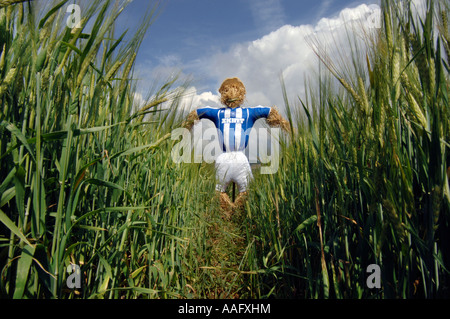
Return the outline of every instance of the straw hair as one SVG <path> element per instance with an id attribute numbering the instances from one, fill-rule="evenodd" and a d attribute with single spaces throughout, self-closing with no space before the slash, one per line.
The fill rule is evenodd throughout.
<path id="1" fill-rule="evenodd" d="M 219 198 L 219 203 L 221 211 L 225 220 L 230 220 L 232 213 L 233 208 L 234 210 L 234 204 L 230 199 L 227 193 L 226 192 L 222 192 L 216 191 L 216 196 L 220 197 Z"/>
<path id="2" fill-rule="evenodd" d="M 285 131 L 290 133 L 290 126 L 288 121 L 284 119 L 278 111 L 276 107 L 272 107 L 270 112 L 269 115 L 266 120 L 268 125 L 272 127 L 279 127 Z"/>
<path id="3" fill-rule="evenodd" d="M 247 202 L 248 196 L 248 192 L 247 191 L 239 193 L 234 203 L 235 208 L 237 213 L 241 213 L 244 211 L 246 200 Z"/>
<path id="4" fill-rule="evenodd" d="M 221 94 L 221 103 L 231 108 L 236 108 L 243 104 L 245 98 L 246 92 L 245 86 L 240 79 L 235 77 L 236 78 L 229 78 L 225 80 L 222 84 L 219 89 L 219 93 Z"/>
<path id="5" fill-rule="evenodd" d="M 199 120 L 199 118 L 196 110 L 195 110 L 191 112 L 190 112 L 186 119 L 182 124 L 182 127 L 187 128 L 189 131 L 195 123 L 195 122 Z"/>

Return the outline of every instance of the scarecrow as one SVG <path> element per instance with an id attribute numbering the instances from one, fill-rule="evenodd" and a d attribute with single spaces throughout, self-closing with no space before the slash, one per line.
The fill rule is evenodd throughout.
<path id="1" fill-rule="evenodd" d="M 229 78 L 224 81 L 220 87 L 219 91 L 221 98 L 221 103 L 226 106 L 222 108 L 203 107 L 193 111 L 189 114 L 183 126 L 190 130 L 196 121 L 203 119 L 211 120 L 215 125 L 218 130 L 219 141 L 223 151 L 216 159 L 215 163 L 216 177 L 217 182 L 216 187 L 216 195 L 219 197 L 221 209 L 229 219 L 232 209 L 242 209 L 248 194 L 247 190 L 249 182 L 253 177 L 250 165 L 244 151 L 247 146 L 251 129 L 256 121 L 261 118 L 265 118 L 269 126 L 274 127 L 279 127 L 288 132 L 290 131 L 289 123 L 282 117 L 274 107 L 265 107 L 261 106 L 253 107 L 241 107 L 245 99 L 246 91 L 244 84 L 237 78 Z M 227 187 L 232 181 L 237 185 L 239 193 L 235 201 L 233 203 L 226 192 Z"/>

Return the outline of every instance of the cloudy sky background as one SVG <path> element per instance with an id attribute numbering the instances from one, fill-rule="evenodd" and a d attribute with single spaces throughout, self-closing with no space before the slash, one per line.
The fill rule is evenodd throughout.
<path id="1" fill-rule="evenodd" d="M 381 22 L 376 20 L 380 13 L 379 0 L 318 0 L 314 1 L 298 0 L 160 0 L 155 18 L 147 33 L 137 54 L 134 77 L 137 85 L 136 108 L 143 106 L 156 90 L 175 76 L 179 75 L 178 85 L 190 80 L 181 104 L 186 112 L 202 106 L 220 106 L 218 89 L 225 78 L 238 77 L 245 83 L 247 96 L 244 106 L 277 106 L 286 117 L 281 81 L 283 77 L 291 107 L 299 106 L 298 97 L 305 101 L 305 84 L 309 78 L 315 83 L 320 63 L 310 44 L 317 43 L 337 65 L 350 65 L 351 54 L 359 51 L 350 48 L 349 41 L 361 44 L 368 40 L 367 33 L 376 32 Z M 116 21 L 117 38 L 125 29 L 129 30 L 123 41 L 128 41 L 156 1 L 140 0 L 117 0 L 121 2 L 130 2 Z M 365 50 L 361 50 L 358 60 L 365 65 Z M 425 0 L 412 0 L 415 5 L 424 8 Z M 85 0 L 70 0 L 77 4 L 90 3 Z M 203 128 L 196 125 L 193 132 L 200 132 Z M 202 123 L 207 129 L 212 123 Z"/>
<path id="2" fill-rule="evenodd" d="M 319 62 L 310 45 L 312 41 L 317 41 L 330 57 L 337 60 L 349 58 L 351 52 L 348 39 L 360 43 L 368 40 L 367 33 L 377 31 L 376 18 L 380 11 L 379 0 L 229 0 L 225 1 L 213 0 L 115 0 L 128 5 L 116 21 L 116 37 L 128 28 L 128 33 L 123 42 L 130 39 L 150 9 L 157 5 L 153 22 L 148 30 L 137 55 L 134 78 L 137 84 L 136 101 L 142 104 L 160 87 L 175 76 L 179 76 L 178 85 L 189 79 L 189 86 L 183 103 L 186 109 L 204 106 L 219 106 L 218 89 L 225 78 L 238 77 L 243 81 L 247 89 L 247 99 L 244 106 L 278 106 L 283 113 L 284 103 L 280 79 L 283 77 L 290 102 L 298 101 L 297 97 L 304 99 L 306 79 L 316 79 Z M 70 0 L 84 8 L 91 2 L 86 0 Z M 411 0 L 415 6 L 424 6 L 425 0 Z M 365 64 L 365 52 L 362 52 L 361 61 Z M 45 0 L 41 5 L 52 3 Z"/>
<path id="3" fill-rule="evenodd" d="M 348 45 L 346 38 L 346 29 L 351 25 L 371 29 L 371 25 L 367 23 L 378 7 L 379 0 L 325 0 L 315 1 L 293 0 L 230 0 L 226 1 L 204 0 L 165 0 L 159 4 L 157 17 L 149 29 L 137 57 L 135 76 L 140 79 L 138 83 L 139 92 L 145 97 L 158 81 L 162 83 L 173 75 L 179 74 L 182 79 L 191 79 L 186 103 L 195 107 L 207 105 L 218 106 L 218 87 L 225 78 L 237 76 L 243 81 L 247 89 L 247 98 L 246 105 L 277 105 L 282 109 L 284 104 L 281 90 L 280 75 L 284 78 L 289 97 L 293 99 L 304 94 L 305 77 L 310 76 L 318 66 L 317 59 L 307 42 L 307 38 L 319 38 L 324 46 L 333 49 L 345 50 Z M 148 0 L 134 0 L 127 8 L 118 22 L 123 27 L 133 28 L 140 22 L 148 7 Z"/>

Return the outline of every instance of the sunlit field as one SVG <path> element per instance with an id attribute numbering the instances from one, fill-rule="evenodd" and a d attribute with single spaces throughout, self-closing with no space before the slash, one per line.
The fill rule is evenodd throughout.
<path id="1" fill-rule="evenodd" d="M 0 0 L 0 297 L 5 298 L 120 298 L 124 299 L 237 298 L 343 298 L 448 298 L 450 294 L 450 142 L 449 73 L 450 41 L 448 21 L 449 3 L 429 0 L 427 10 L 420 17 L 406 2 L 381 1 L 381 27 L 366 33 L 364 41 L 356 43 L 349 35 L 350 59 L 343 60 L 327 54 L 317 38 L 307 41 L 317 55 L 317 72 L 312 72 L 305 84 L 307 94 L 291 101 L 285 93 L 284 104 L 278 106 L 290 122 L 291 133 L 280 136 L 279 167 L 275 174 L 260 174 L 256 167 L 244 211 L 224 220 L 214 193 L 214 165 L 210 163 L 175 163 L 170 153 L 179 141 L 171 138 L 174 129 L 179 128 L 188 112 L 184 106 L 186 83 L 180 78 L 162 79 L 143 104 L 136 101 L 135 59 L 141 43 L 159 8 L 149 5 L 148 12 L 129 42 L 115 32 L 115 20 L 125 8 L 112 1 L 92 1 L 84 8 L 79 25 L 68 26 L 66 8 L 70 1 L 51 1 L 43 8 L 32 2 Z M 374 273 L 369 266 L 378 265 L 380 287 L 371 286 Z M 286 88 L 281 77 L 280 90 Z"/>

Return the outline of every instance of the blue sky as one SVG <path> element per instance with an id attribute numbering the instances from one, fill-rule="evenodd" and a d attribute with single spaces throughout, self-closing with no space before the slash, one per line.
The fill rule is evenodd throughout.
<path id="1" fill-rule="evenodd" d="M 156 56 L 162 56 L 168 54 L 183 54 L 184 60 L 191 60 L 212 50 L 224 50 L 230 45 L 237 42 L 251 41 L 259 38 L 273 31 L 286 24 L 296 25 L 313 23 L 323 17 L 335 14 L 341 9 L 347 6 L 355 6 L 363 1 L 348 0 L 322 1 L 307 1 L 291 0 L 287 1 L 267 0 L 231 0 L 225 1 L 203 0 L 168 0 L 161 3 L 159 16 L 150 29 L 148 40 L 144 45 L 143 51 L 154 46 Z M 127 9 L 129 14 L 139 16 L 148 1 L 142 0 L 134 0 Z"/>
<path id="2" fill-rule="evenodd" d="M 328 53 L 340 49 L 344 54 L 348 47 L 346 32 L 348 24 L 356 22 L 360 24 L 356 29 L 367 28 L 367 18 L 377 12 L 379 0 L 318 0 L 314 1 L 296 0 L 160 0 L 155 18 L 147 33 L 138 53 L 134 77 L 139 78 L 137 100 L 142 102 L 160 85 L 164 84 L 167 79 L 176 74 L 180 75 L 180 83 L 189 78 L 189 87 L 186 94 L 185 108 L 204 106 L 219 106 L 217 90 L 224 78 L 238 76 L 247 87 L 247 106 L 255 105 L 282 106 L 283 102 L 280 80 L 282 76 L 291 99 L 304 95 L 304 83 L 317 67 L 318 61 L 306 39 L 313 37 L 320 38 Z M 132 35 L 148 10 L 157 1 L 139 0 L 119 0 L 119 2 L 131 1 L 116 21 L 118 37 L 124 29 L 129 29 L 128 37 Z M 80 4 L 88 0 L 70 0 Z"/>
<path id="3" fill-rule="evenodd" d="M 193 80 L 200 90 L 214 91 L 221 80 L 202 63 L 212 56 L 225 52 L 235 45 L 251 42 L 261 38 L 285 25 L 299 26 L 304 25 L 315 25 L 321 18 L 337 16 L 343 8 L 353 8 L 363 3 L 376 3 L 376 1 L 352 0 L 322 0 L 316 1 L 294 0 L 230 0 L 226 1 L 206 0 L 165 0 L 158 7 L 158 15 L 149 29 L 138 55 L 137 66 L 149 72 L 164 69 L 180 70 L 185 75 L 192 75 Z M 119 22 L 132 28 L 140 21 L 150 2 L 145 0 L 133 0 L 126 9 Z"/>

